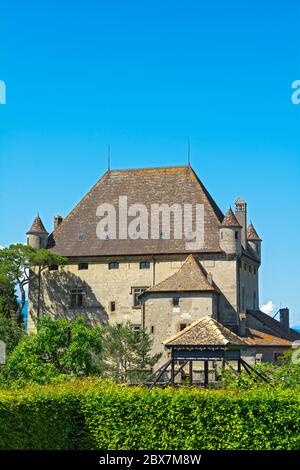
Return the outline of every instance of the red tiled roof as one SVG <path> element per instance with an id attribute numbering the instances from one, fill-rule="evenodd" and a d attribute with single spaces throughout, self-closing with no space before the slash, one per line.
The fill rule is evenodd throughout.
<path id="1" fill-rule="evenodd" d="M 265 332 L 259 331 L 251 328 L 247 328 L 246 334 L 246 338 L 243 338 L 246 343 L 252 346 L 254 345 L 257 346 L 286 346 L 291 347 L 292 343 L 292 342 L 286 339 L 269 334 Z"/>
<path id="2" fill-rule="evenodd" d="M 43 224 L 41 219 L 38 214 L 38 216 L 36 216 L 33 222 L 33 223 L 27 233 L 28 234 L 40 233 L 44 233 L 48 234 L 48 233 Z"/>
<path id="3" fill-rule="evenodd" d="M 255 241 L 261 241 L 261 239 L 258 235 L 252 223 L 250 223 L 247 230 L 247 238 L 250 242 L 251 240 Z"/>
<path id="4" fill-rule="evenodd" d="M 221 225 L 225 227 L 241 227 L 236 217 L 231 208 L 229 208 L 223 220 Z"/>

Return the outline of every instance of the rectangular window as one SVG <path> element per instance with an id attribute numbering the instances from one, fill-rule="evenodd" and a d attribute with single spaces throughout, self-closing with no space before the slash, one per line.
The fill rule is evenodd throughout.
<path id="1" fill-rule="evenodd" d="M 174 307 L 179 306 L 179 297 L 173 297 L 172 302 L 172 303 Z"/>
<path id="2" fill-rule="evenodd" d="M 88 263 L 82 263 L 78 264 L 78 270 L 87 270 L 89 267 Z"/>
<path id="3" fill-rule="evenodd" d="M 115 301 L 111 301 L 113 302 L 110 302 L 110 311 L 113 312 L 116 310 L 116 305 Z"/>
<path id="4" fill-rule="evenodd" d="M 132 325 L 132 330 L 135 332 L 139 332 L 141 330 L 141 326 L 139 325 Z"/>
<path id="5" fill-rule="evenodd" d="M 49 267 L 49 271 L 57 271 L 58 269 L 58 265 L 50 265 Z"/>
<path id="6" fill-rule="evenodd" d="M 140 262 L 140 269 L 150 269 L 150 262 L 146 261 L 142 262 Z"/>
<path id="7" fill-rule="evenodd" d="M 110 262 L 108 266 L 109 270 L 115 269 L 119 269 L 119 263 L 117 262 Z"/>
<path id="8" fill-rule="evenodd" d="M 151 326 L 151 332 L 153 335 L 155 330 L 154 326 Z"/>
<path id="9" fill-rule="evenodd" d="M 245 272 L 247 269 L 247 265 L 248 264 L 244 263 L 244 268 Z"/>
<path id="10" fill-rule="evenodd" d="M 180 331 L 184 330 L 187 326 L 187 324 L 183 323 L 181 323 L 180 326 Z"/>
<path id="11" fill-rule="evenodd" d="M 238 237 L 238 231 L 235 231 L 235 238 L 237 241 Z"/>
<path id="12" fill-rule="evenodd" d="M 133 301 L 133 306 L 136 307 L 140 306 L 141 304 L 141 299 L 140 301 L 139 296 L 148 288 L 146 287 L 134 287 L 133 289 L 132 287 Z"/>
<path id="13" fill-rule="evenodd" d="M 83 305 L 83 289 L 72 289 L 71 292 L 71 307 L 82 307 Z"/>

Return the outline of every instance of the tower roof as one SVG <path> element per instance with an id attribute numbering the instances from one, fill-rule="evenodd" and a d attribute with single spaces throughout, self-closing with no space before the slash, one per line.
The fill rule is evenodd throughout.
<path id="1" fill-rule="evenodd" d="M 261 239 L 257 233 L 252 223 L 250 223 L 247 230 L 247 239 L 251 241 L 261 241 Z"/>
<path id="2" fill-rule="evenodd" d="M 206 272 L 202 266 L 192 254 L 190 254 L 185 261 L 180 269 L 175 273 L 166 279 L 145 291 L 145 295 L 149 292 L 170 292 L 195 291 L 216 292 L 217 288 L 212 285 L 208 280 Z"/>
<path id="3" fill-rule="evenodd" d="M 243 199 L 242 198 L 238 198 L 235 202 L 236 205 L 245 205 L 246 203 L 247 202 Z"/>
<path id="4" fill-rule="evenodd" d="M 48 234 L 48 233 L 44 226 L 42 221 L 39 215 L 37 215 L 34 220 L 30 228 L 27 233 L 28 234 L 37 234 L 41 233 L 49 235 Z"/>
<path id="5" fill-rule="evenodd" d="M 231 208 L 229 208 L 222 222 L 221 226 L 226 227 L 241 227 L 241 226 L 238 221 Z"/>

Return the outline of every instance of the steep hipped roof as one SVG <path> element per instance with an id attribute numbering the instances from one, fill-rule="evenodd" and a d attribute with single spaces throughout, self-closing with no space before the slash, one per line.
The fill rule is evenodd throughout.
<path id="1" fill-rule="evenodd" d="M 189 346 L 207 346 L 220 345 L 224 346 L 229 345 L 235 345 L 246 346 L 245 342 L 241 338 L 231 331 L 209 316 L 205 316 L 192 324 L 174 336 L 163 342 L 164 345 L 169 346 L 184 345 Z"/>
<path id="2" fill-rule="evenodd" d="M 222 213 L 206 189 L 191 168 L 187 166 L 128 170 L 116 170 L 108 171 L 96 184 L 55 230 L 49 240 L 49 248 L 66 256 L 90 256 L 136 254 L 145 255 L 167 253 L 183 253 L 191 250 L 186 248 L 187 239 L 174 240 L 173 229 L 169 240 L 161 238 L 157 239 L 138 239 L 117 239 L 100 240 L 96 234 L 96 227 L 100 219 L 96 215 L 97 207 L 105 202 L 115 206 L 118 217 L 119 196 L 127 196 L 128 206 L 138 203 L 145 205 L 150 215 L 152 204 L 166 204 L 170 206 L 174 204 L 192 204 L 194 215 L 196 204 L 204 204 L 204 224 L 205 228 L 203 249 L 194 251 L 215 252 L 220 251 L 219 242 L 219 225 L 223 219 Z M 129 217 L 128 222 L 133 219 Z"/>
<path id="3" fill-rule="evenodd" d="M 221 226 L 226 227 L 241 227 L 236 217 L 231 208 L 229 208 L 222 222 Z"/>
<path id="4" fill-rule="evenodd" d="M 252 223 L 250 223 L 247 230 L 247 239 L 250 241 L 261 241 L 261 239 L 258 235 Z"/>
<path id="5" fill-rule="evenodd" d="M 197 291 L 216 292 L 216 288 L 209 282 L 207 278 L 207 274 L 201 264 L 197 261 L 193 255 L 189 255 L 184 263 L 180 269 L 175 273 L 166 279 L 145 291 L 144 295 L 150 292 L 168 292 Z"/>
<path id="6" fill-rule="evenodd" d="M 48 234 L 47 230 L 45 228 L 41 219 L 39 215 L 37 215 L 34 220 L 30 228 L 27 233 L 28 234 L 34 234 L 39 233 Z"/>

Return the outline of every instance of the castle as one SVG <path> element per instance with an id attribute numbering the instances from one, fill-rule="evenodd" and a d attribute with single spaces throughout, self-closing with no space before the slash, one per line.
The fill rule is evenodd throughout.
<path id="1" fill-rule="evenodd" d="M 299 334 L 289 327 L 289 309 L 281 309 L 279 322 L 259 310 L 259 271 L 261 263 L 261 240 L 252 223 L 247 226 L 247 203 L 242 199 L 236 199 L 234 213 L 230 207 L 224 215 L 192 168 L 187 166 L 107 171 L 67 217 L 55 216 L 53 232 L 49 235 L 38 215 L 28 232 L 28 244 L 36 248 L 47 248 L 68 258 L 67 266 L 51 266 L 42 273 L 39 291 L 35 269 L 30 272 L 28 330 L 33 332 L 38 303 L 40 315 L 50 313 L 55 316 L 65 316 L 71 318 L 83 314 L 94 324 L 107 322 L 119 324 L 129 321 L 134 329 L 145 328 L 153 338 L 153 352 L 167 354 L 162 343 L 169 337 L 176 334 L 203 317 L 210 316 L 217 322 L 243 338 L 246 346 L 243 353 L 251 362 L 264 361 L 276 361 L 283 350 L 290 348 L 293 341 L 300 338 Z M 146 235 L 141 228 L 141 218 L 131 228 L 131 237 L 122 224 L 124 215 L 115 210 L 116 220 L 112 232 L 99 236 L 99 214 L 104 215 L 103 208 L 120 207 L 120 201 L 126 202 L 126 213 L 130 221 L 143 208 L 150 210 L 156 207 L 159 218 L 162 206 L 169 209 L 169 217 L 163 221 L 158 232 L 152 233 L 147 224 Z M 197 227 L 203 231 L 200 246 L 194 246 L 183 237 L 178 237 L 178 220 L 174 210 L 189 205 L 193 209 L 202 208 L 203 222 Z M 193 211 L 190 222 L 195 225 L 195 215 Z M 167 219 L 170 226 L 169 232 L 165 227 Z"/>

